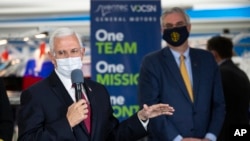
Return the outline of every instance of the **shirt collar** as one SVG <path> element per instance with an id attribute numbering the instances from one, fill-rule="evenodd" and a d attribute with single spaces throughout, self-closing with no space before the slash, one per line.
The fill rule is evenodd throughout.
<path id="1" fill-rule="evenodd" d="M 72 83 L 71 78 L 68 78 L 62 75 L 55 69 L 55 71 L 61 81 L 66 89 L 69 90 L 71 87 L 72 89 Z"/>
<path id="2" fill-rule="evenodd" d="M 229 59 L 224 59 L 219 62 L 218 63 L 219 66 L 224 63 L 224 62 L 228 60 Z"/>
<path id="3" fill-rule="evenodd" d="M 175 59 L 179 60 L 181 54 L 178 52 L 170 48 L 171 51 Z M 182 54 L 186 57 L 184 58 L 189 58 L 189 53 L 190 49 L 188 47 L 187 50 Z"/>

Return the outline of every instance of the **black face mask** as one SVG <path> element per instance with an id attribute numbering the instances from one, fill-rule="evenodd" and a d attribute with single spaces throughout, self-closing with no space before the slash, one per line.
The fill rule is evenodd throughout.
<path id="1" fill-rule="evenodd" d="M 178 27 L 170 29 L 166 29 L 164 30 L 162 38 L 169 44 L 175 47 L 177 47 L 181 45 L 186 41 L 189 36 L 189 33 L 186 26 L 181 26 L 183 27 Z"/>

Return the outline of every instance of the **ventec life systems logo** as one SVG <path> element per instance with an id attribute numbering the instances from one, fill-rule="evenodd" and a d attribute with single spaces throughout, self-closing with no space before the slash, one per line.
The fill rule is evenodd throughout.
<path id="1" fill-rule="evenodd" d="M 99 5 L 95 11 L 95 13 L 99 13 L 97 12 L 101 13 L 101 16 L 104 17 L 111 13 L 115 13 L 126 12 L 128 11 L 128 5 L 125 5 L 115 4 L 113 5 Z"/>
<path id="2" fill-rule="evenodd" d="M 124 16 L 124 13 L 130 13 L 128 12 L 137 13 L 148 13 L 157 12 L 157 5 L 149 4 L 136 4 L 132 5 L 124 4 L 110 4 L 104 5 L 102 4 L 97 6 L 96 10 L 93 11 L 96 13 L 100 13 L 100 16 L 95 17 L 95 21 L 98 22 L 156 22 L 157 20 L 157 18 L 156 17 L 144 15 L 140 16 Z M 112 13 L 115 13 L 113 16 Z M 120 14 L 117 14 L 118 13 Z"/>

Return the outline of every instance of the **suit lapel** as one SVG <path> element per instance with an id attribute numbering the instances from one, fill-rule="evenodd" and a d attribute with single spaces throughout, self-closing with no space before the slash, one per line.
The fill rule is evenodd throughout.
<path id="1" fill-rule="evenodd" d="M 182 93 L 187 99 L 188 100 L 191 102 L 183 80 L 178 66 L 175 60 L 173 55 L 168 47 L 166 48 L 165 49 L 164 54 L 165 58 L 164 59 L 167 66 L 170 71 L 170 72 L 175 79 L 177 83 L 178 87 L 179 86 L 183 93 Z"/>
<path id="2" fill-rule="evenodd" d="M 56 74 L 54 70 L 51 75 L 49 77 L 49 82 L 51 82 L 51 88 L 54 93 L 67 107 L 73 103 L 73 101 L 67 91 L 59 78 Z"/>
<path id="3" fill-rule="evenodd" d="M 198 96 L 198 92 L 200 77 L 200 59 L 198 54 L 195 54 L 194 50 L 191 47 L 190 49 L 190 56 L 191 66 L 192 72 L 193 82 L 193 86 L 194 102 L 195 102 Z"/>

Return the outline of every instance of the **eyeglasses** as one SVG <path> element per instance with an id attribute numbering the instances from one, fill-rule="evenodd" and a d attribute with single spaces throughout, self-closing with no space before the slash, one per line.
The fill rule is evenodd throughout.
<path id="1" fill-rule="evenodd" d="M 73 48 L 75 49 L 71 49 L 69 52 L 65 50 L 54 51 L 54 56 L 58 58 L 61 58 L 74 57 L 80 56 L 81 50 L 83 48 Z"/>
<path id="2" fill-rule="evenodd" d="M 187 25 L 187 24 L 183 22 L 179 22 L 175 24 L 168 23 L 163 26 L 163 28 L 168 29 L 172 29 L 176 27 L 182 27 Z"/>

